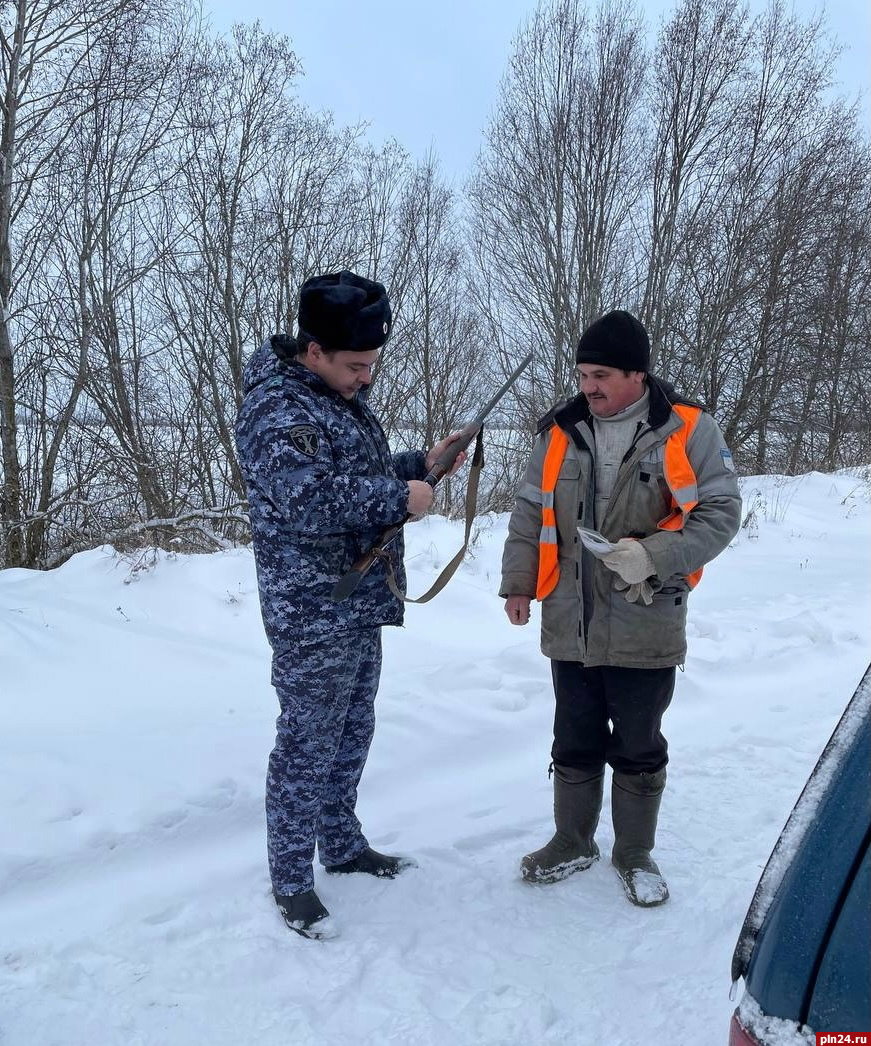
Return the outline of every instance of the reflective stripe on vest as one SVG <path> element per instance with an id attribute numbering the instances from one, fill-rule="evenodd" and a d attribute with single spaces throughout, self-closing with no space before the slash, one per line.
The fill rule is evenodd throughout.
<path id="1" fill-rule="evenodd" d="M 672 512 L 657 524 L 658 529 L 677 531 L 682 529 L 690 512 L 698 503 L 697 479 L 687 456 L 686 445 L 702 413 L 699 408 L 682 405 L 672 405 L 672 409 L 685 424 L 667 438 L 664 449 L 664 477 L 671 493 Z M 539 542 L 539 566 L 536 598 L 541 601 L 554 590 L 559 580 L 558 549 L 554 499 L 556 483 L 569 441 L 568 436 L 555 424 L 551 429 L 549 442 L 544 461 L 542 480 L 542 525 Z M 695 588 L 703 573 L 701 568 L 686 577 L 689 588 Z"/>
<path id="2" fill-rule="evenodd" d="M 554 506 L 554 493 L 561 466 L 570 439 L 564 431 L 555 425 L 551 430 L 550 438 L 543 465 L 542 485 L 542 524 L 539 541 L 539 565 L 536 598 L 542 600 L 553 591 L 559 581 L 558 548 L 558 539 Z"/>
<path id="3" fill-rule="evenodd" d="M 682 530 L 691 511 L 698 503 L 698 490 L 696 476 L 687 456 L 686 445 L 697 424 L 702 412 L 699 408 L 676 403 L 671 409 L 684 421 L 683 426 L 668 437 L 664 450 L 664 477 L 671 493 L 673 511 L 656 525 L 662 530 L 677 531 Z M 694 588 L 702 577 L 703 569 L 699 569 L 686 577 L 689 588 Z"/>

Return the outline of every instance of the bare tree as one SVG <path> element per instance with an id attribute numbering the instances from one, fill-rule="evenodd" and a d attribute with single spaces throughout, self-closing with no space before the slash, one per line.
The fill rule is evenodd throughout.
<path id="1" fill-rule="evenodd" d="M 542 345 L 536 374 L 542 406 L 571 387 L 574 346 L 583 327 L 622 295 L 630 215 L 639 193 L 642 131 L 640 106 L 644 76 L 644 51 L 639 17 L 625 3 L 603 1 L 593 18 L 579 0 L 557 0 L 541 7 L 518 35 L 483 153 L 470 186 L 476 264 L 492 283 L 503 319 L 523 341 Z"/>
<path id="2" fill-rule="evenodd" d="M 406 239 L 398 278 L 402 287 L 397 323 L 373 388 L 373 400 L 395 444 L 406 447 L 430 446 L 469 419 L 486 384 L 487 362 L 480 321 L 468 304 L 466 259 L 453 194 L 441 178 L 437 159 L 432 153 L 418 165 L 406 185 L 396 220 Z M 449 512 L 453 498 L 449 480 L 439 488 L 439 506 Z"/>
<path id="3" fill-rule="evenodd" d="M 660 365 L 683 390 L 702 397 L 723 421 L 727 437 L 743 466 L 761 472 L 769 460 L 769 447 L 779 455 L 782 399 L 794 377 L 796 346 L 802 344 L 813 261 L 825 238 L 826 216 L 839 206 L 829 190 L 827 158 L 838 154 L 850 132 L 843 113 L 834 114 L 821 97 L 832 61 L 819 22 L 801 23 L 777 2 L 750 25 L 747 35 L 732 26 L 741 44 L 723 75 L 725 105 L 711 122 L 711 156 L 694 171 L 692 205 L 675 211 L 669 285 L 675 289 L 666 295 L 668 309 Z M 721 57 L 720 37 L 705 36 L 705 48 Z"/>
<path id="4" fill-rule="evenodd" d="M 310 116 L 292 97 L 299 66 L 288 40 L 255 27 L 236 26 L 230 39 L 220 39 L 203 49 L 198 81 L 182 102 L 187 145 L 173 196 L 165 200 L 166 226 L 174 229 L 175 249 L 160 267 L 160 299 L 174 346 L 174 363 L 189 393 L 200 496 L 208 506 L 244 498 L 244 486 L 235 455 L 233 427 L 242 396 L 243 365 L 247 351 L 271 332 L 292 329 L 299 283 L 326 259 L 347 257 L 354 230 L 341 211 L 350 172 L 356 131 L 334 133 L 330 118 Z"/>
<path id="5" fill-rule="evenodd" d="M 20 319 L 16 290 L 21 278 L 21 257 L 42 250 L 42 228 L 35 231 L 27 210 L 43 187 L 52 164 L 70 140 L 80 114 L 86 112 L 89 101 L 83 87 L 90 80 L 89 60 L 98 41 L 137 22 L 147 5 L 141 0 L 16 0 L 0 8 L 0 60 L 3 127 L 0 139 L 0 445 L 2 449 L 3 483 L 0 495 L 0 526 L 4 535 L 6 565 L 21 565 L 33 561 L 41 545 L 54 465 L 62 437 L 75 411 L 82 382 L 73 380 L 55 406 L 52 433 L 44 429 L 41 464 L 35 470 L 21 460 L 21 441 L 16 405 L 27 398 L 20 389 L 20 376 L 29 366 L 20 359 L 17 330 Z M 25 467 L 34 473 L 39 492 L 23 488 Z M 40 401 L 30 397 L 30 411 Z"/>
<path id="6" fill-rule="evenodd" d="M 836 148 L 827 148 L 824 158 L 824 177 L 813 193 L 819 205 L 817 230 L 818 238 L 812 264 L 804 271 L 808 292 L 802 301 L 802 336 L 791 361 L 791 380 L 782 402 L 779 429 L 783 436 L 782 460 L 776 463 L 790 473 L 816 468 L 831 470 L 867 461 L 869 453 L 871 363 L 871 161 L 868 148 L 842 139 Z M 834 121 L 841 135 L 846 122 L 841 112 Z"/>
<path id="7" fill-rule="evenodd" d="M 714 409 L 745 470 L 839 468 L 866 461 L 871 449 L 871 158 L 855 107 L 825 99 L 833 62 L 821 19 L 802 21 L 776 0 L 755 20 L 737 0 L 681 0 L 647 55 L 640 13 L 628 0 L 546 0 L 517 33 L 493 118 L 463 202 L 444 180 L 434 154 L 414 165 L 400 144 L 364 145 L 364 126 L 338 128 L 329 113 L 310 113 L 294 95 L 299 66 L 289 39 L 240 25 L 226 38 L 205 38 L 197 9 L 185 0 L 12 0 L 0 4 L 0 536 L 0 565 L 48 566 L 97 541 L 211 549 L 245 538 L 244 490 L 232 438 L 247 352 L 271 332 L 293 330 L 300 284 L 313 273 L 351 268 L 387 284 L 394 310 L 394 333 L 379 362 L 373 396 L 394 447 L 430 445 L 470 416 L 527 351 L 535 350 L 535 364 L 489 423 L 483 508 L 509 508 L 538 416 L 573 387 L 574 346 L 582 329 L 606 308 L 637 310 L 653 334 L 656 370 Z M 437 505 L 452 514 L 460 501 L 446 483 Z"/>
<path id="8" fill-rule="evenodd" d="M 646 191 L 646 224 L 640 228 L 640 243 L 646 262 L 639 314 L 650 332 L 655 367 L 663 338 L 671 332 L 683 274 L 676 271 L 678 259 L 693 250 L 697 232 L 721 194 L 730 163 L 730 144 L 738 94 L 746 72 L 750 38 L 743 6 L 738 0 L 683 0 L 661 31 L 653 59 L 646 103 L 652 118 L 650 179 Z"/>

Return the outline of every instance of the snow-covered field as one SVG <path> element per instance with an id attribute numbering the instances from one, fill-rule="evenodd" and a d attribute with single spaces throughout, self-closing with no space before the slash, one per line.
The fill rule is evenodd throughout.
<path id="1" fill-rule="evenodd" d="M 725 1046 L 728 1038 L 730 954 L 762 866 L 806 778 L 871 657 L 871 519 L 867 480 L 814 474 L 794 480 L 771 477 L 743 481 L 748 526 L 711 567 L 690 602 L 690 653 L 665 725 L 672 755 L 656 853 L 673 896 L 661 910 L 630 907 L 607 860 L 557 886 L 529 887 L 518 878 L 518 860 L 551 835 L 551 793 L 547 775 L 552 708 L 548 663 L 538 651 L 538 614 L 525 630 L 509 626 L 496 593 L 506 517 L 483 519 L 474 555 L 435 602 L 408 610 L 406 628 L 386 630 L 378 731 L 363 780 L 359 810 L 373 846 L 414 855 L 420 867 L 393 881 L 316 875 L 318 891 L 342 930 L 334 942 L 308 942 L 287 931 L 272 903 L 264 853 L 263 780 L 277 706 L 269 684 L 269 655 L 261 629 L 252 556 L 246 549 L 211 556 L 123 558 L 106 549 L 81 554 L 55 572 L 0 571 L 0 1044 L 12 1046 L 273 1046 L 397 1043 L 430 1046 L 564 1044 L 575 1046 Z M 460 542 L 460 525 L 433 518 L 408 528 L 410 587 L 419 594 Z M 607 853 L 612 837 L 607 805 L 597 839 Z"/>

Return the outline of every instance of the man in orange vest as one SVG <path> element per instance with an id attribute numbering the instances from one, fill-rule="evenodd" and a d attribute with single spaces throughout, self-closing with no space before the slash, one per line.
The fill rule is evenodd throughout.
<path id="1" fill-rule="evenodd" d="M 576 358 L 580 395 L 556 405 L 539 423 L 535 445 L 510 518 L 500 590 L 510 623 L 527 625 L 533 597 L 542 602 L 542 652 L 551 659 L 556 705 L 552 753 L 555 835 L 544 847 L 523 857 L 520 874 L 529 883 L 553 883 L 588 867 L 600 857 L 594 837 L 602 805 L 605 765 L 612 766 L 613 863 L 629 900 L 643 908 L 663 904 L 669 889 L 652 855 L 669 750 L 660 726 L 673 694 L 676 667 L 685 661 L 687 600 L 705 565 L 726 548 L 740 526 L 741 502 L 732 457 L 712 416 L 700 405 L 678 395 L 670 384 L 649 373 L 650 343 L 645 327 L 631 314 L 618 309 L 596 320 L 580 337 Z M 613 547 L 599 547 L 577 528 L 598 531 Z"/>

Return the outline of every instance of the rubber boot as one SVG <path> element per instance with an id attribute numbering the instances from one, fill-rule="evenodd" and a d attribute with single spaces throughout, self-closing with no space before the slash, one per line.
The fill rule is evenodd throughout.
<path id="1" fill-rule="evenodd" d="M 554 770 L 554 816 L 556 833 L 544 847 L 523 857 L 521 864 L 521 877 L 529 883 L 542 884 L 557 882 L 576 872 L 590 867 L 600 856 L 594 837 L 601 809 L 603 793 L 603 772 L 594 775 L 574 768 L 556 766 Z"/>
<path id="2" fill-rule="evenodd" d="M 417 867 L 416 863 L 413 859 L 405 857 L 386 855 L 367 847 L 356 857 L 342 864 L 324 866 L 327 874 L 345 874 L 362 873 L 384 878 L 394 878 L 404 870 Z"/>
<path id="3" fill-rule="evenodd" d="M 668 886 L 650 852 L 654 848 L 658 813 L 666 779 L 666 769 L 654 773 L 630 774 L 614 772 L 612 784 L 612 816 L 615 835 L 612 862 L 620 877 L 627 897 L 633 904 L 643 907 L 653 907 L 663 904 L 669 897 Z"/>
<path id="4" fill-rule="evenodd" d="M 291 895 L 274 894 L 276 903 L 287 926 L 299 935 L 311 940 L 323 940 L 338 936 L 338 931 L 328 911 L 321 902 L 314 889 Z"/>

